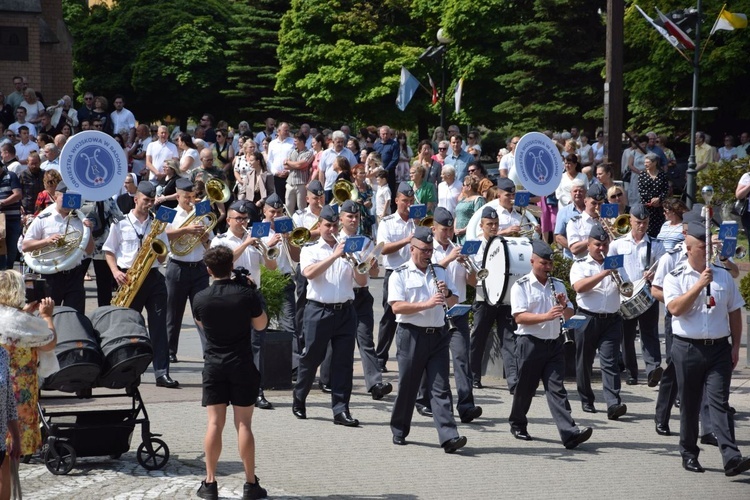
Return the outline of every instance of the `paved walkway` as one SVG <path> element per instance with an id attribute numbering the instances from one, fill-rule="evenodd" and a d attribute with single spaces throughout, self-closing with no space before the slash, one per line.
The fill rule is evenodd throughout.
<path id="1" fill-rule="evenodd" d="M 255 410 L 254 427 L 257 450 L 257 473 L 272 498 L 344 499 L 541 498 L 697 498 L 750 499 L 750 474 L 725 478 L 718 449 L 705 446 L 700 458 L 706 474 L 692 474 L 682 470 L 677 435 L 662 438 L 654 432 L 653 413 L 656 390 L 643 385 L 622 387 L 622 399 L 628 406 L 628 414 L 618 421 L 607 420 L 599 381 L 595 381 L 599 413 L 593 415 L 582 413 L 573 381 L 567 381 L 574 417 L 579 425 L 594 427 L 592 439 L 573 452 L 563 449 L 541 390 L 533 402 L 529 416 L 530 443 L 513 439 L 507 422 L 511 401 L 503 380 L 483 378 L 486 388 L 474 393 L 485 414 L 473 424 L 459 424 L 459 431 L 468 437 L 468 446 L 452 456 L 441 452 L 432 421 L 416 414 L 407 447 L 393 446 L 388 423 L 395 395 L 376 403 L 365 392 L 361 366 L 357 356 L 351 412 L 362 424 L 358 429 L 333 426 L 329 397 L 314 389 L 308 400 L 308 419 L 300 422 L 291 413 L 291 391 L 267 391 L 267 397 L 277 408 L 271 411 Z M 37 459 L 20 468 L 26 499 L 80 498 L 91 499 L 193 498 L 204 473 L 202 442 L 207 417 L 200 403 L 200 348 L 190 315 L 186 315 L 178 364 L 172 366 L 171 375 L 182 384 L 179 390 L 156 388 L 150 370 L 144 375 L 141 387 L 154 432 L 161 433 L 172 454 L 165 469 L 149 473 L 138 465 L 135 455 L 140 428 L 134 434 L 130 451 L 117 460 L 106 458 L 81 459 L 67 476 L 52 476 Z M 736 435 L 741 451 L 750 455 L 750 370 L 745 366 L 746 353 L 744 347 L 732 384 L 731 404 L 737 409 Z M 221 498 L 241 498 L 244 473 L 238 456 L 234 429 L 230 423 L 224 433 L 224 449 L 217 473 Z M 76 409 L 114 403 L 93 400 L 76 403 Z M 376 307 L 380 302 L 381 280 L 373 280 Z M 95 290 L 89 289 L 88 311 L 95 308 Z M 670 422 L 673 433 L 680 431 L 677 413 Z M 397 374 L 392 372 L 384 376 L 397 387 Z"/>

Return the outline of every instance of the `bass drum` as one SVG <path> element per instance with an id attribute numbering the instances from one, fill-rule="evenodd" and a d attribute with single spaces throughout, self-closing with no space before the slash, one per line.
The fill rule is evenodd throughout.
<path id="1" fill-rule="evenodd" d="M 489 271 L 488 277 L 482 282 L 486 301 L 491 305 L 510 305 L 510 297 L 509 292 L 511 287 L 517 280 L 531 271 L 530 259 L 532 255 L 532 247 L 529 238 L 507 238 L 500 236 L 495 236 L 486 245 L 483 263 L 483 267 Z"/>
<path id="2" fill-rule="evenodd" d="M 487 206 L 494 208 L 495 210 L 499 209 L 499 200 L 494 200 L 481 207 L 473 214 L 466 228 L 466 240 L 479 240 L 482 236 L 482 232 L 479 226 L 481 221 L 481 214 L 484 207 Z M 539 225 L 538 221 L 532 213 L 527 210 L 524 215 L 524 218 L 530 223 L 534 225 Z M 533 236 L 534 239 L 539 238 L 539 234 L 535 232 Z"/>

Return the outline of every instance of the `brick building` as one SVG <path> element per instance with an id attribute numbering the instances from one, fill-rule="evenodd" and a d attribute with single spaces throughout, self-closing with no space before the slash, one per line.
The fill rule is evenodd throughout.
<path id="1" fill-rule="evenodd" d="M 73 96 L 73 79 L 72 56 L 73 39 L 63 20 L 61 0 L 0 0 L 0 88 L 7 94 L 13 91 L 12 76 L 25 76 L 30 87 L 44 95 L 46 105 L 50 105 L 65 94 Z"/>

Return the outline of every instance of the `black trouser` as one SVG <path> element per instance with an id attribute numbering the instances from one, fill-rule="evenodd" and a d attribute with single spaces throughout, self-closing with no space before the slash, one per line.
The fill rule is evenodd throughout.
<path id="1" fill-rule="evenodd" d="M 303 330 L 304 309 L 307 302 L 306 293 L 308 281 L 302 273 L 298 263 L 294 276 L 294 280 L 296 288 L 296 298 L 294 322 L 295 322 L 294 335 L 292 347 L 293 355 L 292 362 L 293 370 L 297 370 L 299 363 L 299 359 L 304 350 L 305 344 Z"/>
<path id="2" fill-rule="evenodd" d="M 675 335 L 672 347 L 672 357 L 678 382 L 681 405 L 680 450 L 683 459 L 698 458 L 700 451 L 697 443 L 699 435 L 699 416 L 704 399 L 704 387 L 713 428 L 725 466 L 732 459 L 740 455 L 734 439 L 733 425 L 728 402 L 732 368 L 731 345 L 726 338 L 717 341 L 711 345 L 692 343 Z"/>
<path id="3" fill-rule="evenodd" d="M 274 182 L 275 192 L 283 202 L 285 199 L 286 187 L 286 183 L 287 177 L 281 177 L 274 175 Z"/>
<path id="4" fill-rule="evenodd" d="M 167 291 L 164 277 L 158 268 L 151 268 L 148 273 L 142 285 L 131 303 L 130 308 L 142 313 L 144 306 L 147 312 L 148 331 L 153 351 L 153 370 L 156 378 L 169 374 L 169 353 L 166 323 Z"/>
<path id="5" fill-rule="evenodd" d="M 471 335 L 471 344 L 470 365 L 473 381 L 480 383 L 483 371 L 483 361 L 487 343 L 493 325 L 497 326 L 498 339 L 500 343 L 501 355 L 503 362 L 503 367 L 509 390 L 513 391 L 517 382 L 517 365 L 515 357 L 515 326 L 509 305 L 499 305 L 492 306 L 485 302 L 475 302 L 472 307 L 474 314 L 474 323 Z"/>
<path id="6" fill-rule="evenodd" d="M 192 306 L 195 295 L 209 286 L 209 276 L 205 264 L 201 261 L 190 263 L 171 259 L 167 265 L 166 276 L 166 284 L 168 299 L 166 318 L 169 343 L 169 355 L 177 355 L 182 322 L 188 298 Z M 196 325 L 203 351 L 206 341 L 202 328 Z"/>
<path id="7" fill-rule="evenodd" d="M 459 416 L 463 416 L 466 411 L 475 407 L 469 358 L 470 344 L 468 314 L 452 319 L 458 330 L 451 335 L 449 346 L 452 358 L 454 375 L 457 397 L 456 405 Z M 426 375 L 424 373 L 416 404 L 417 408 L 424 407 L 431 409 Z"/>
<path id="8" fill-rule="evenodd" d="M 94 259 L 93 263 L 96 280 L 97 295 L 98 307 L 106 306 L 111 304 L 113 287 L 115 282 L 110 268 L 105 259 Z"/>
<path id="9" fill-rule="evenodd" d="M 396 198 L 396 194 L 398 191 L 398 184 L 396 180 L 396 167 L 394 164 L 393 168 L 386 170 L 387 174 L 387 180 L 390 191 L 392 193 L 391 200 L 391 213 L 395 214 L 397 211 Z"/>
<path id="10" fill-rule="evenodd" d="M 353 303 L 357 318 L 357 342 L 359 349 L 367 391 L 369 392 L 374 385 L 382 382 L 382 374 L 379 368 L 373 340 L 374 317 L 373 308 L 374 299 L 369 291 L 368 287 L 354 288 L 355 298 Z M 320 367 L 320 382 L 326 385 L 330 385 L 331 376 L 332 350 L 330 342 L 324 360 Z"/>
<path id="11" fill-rule="evenodd" d="M 540 381 L 542 381 L 551 415 L 557 427 L 563 444 L 575 435 L 578 429 L 571 414 L 564 383 L 565 364 L 563 342 L 561 336 L 553 340 L 542 340 L 529 335 L 517 336 L 516 351 L 518 366 L 518 381 L 513 399 L 509 421 L 512 429 L 526 431 L 528 423 L 527 415 Z"/>
<path id="12" fill-rule="evenodd" d="M 356 314 L 351 302 L 340 304 L 324 304 L 316 301 L 308 300 L 304 312 L 304 324 L 305 350 L 299 359 L 297 382 L 292 393 L 297 400 L 304 402 L 314 382 L 316 371 L 324 359 L 329 341 L 332 346 L 331 381 L 331 393 L 333 414 L 336 415 L 348 409 L 352 388 L 353 366 L 353 354 L 356 335 Z"/>
<path id="13" fill-rule="evenodd" d="M 427 329 L 404 323 L 400 323 L 397 328 L 397 357 L 399 369 L 399 383 L 398 392 L 394 403 L 390 425 L 393 436 L 406 438 L 409 434 L 414 409 L 423 374 L 430 392 L 430 405 L 441 445 L 458 436 L 455 420 L 452 413 L 452 400 L 449 383 L 449 345 L 451 337 L 443 327 Z"/>
<path id="14" fill-rule="evenodd" d="M 659 302 L 655 301 L 647 310 L 638 317 L 628 320 L 623 320 L 623 338 L 622 343 L 623 363 L 632 378 L 638 379 L 638 367 L 635 346 L 636 328 L 640 330 L 642 353 L 647 375 L 661 365 L 661 356 L 658 327 L 659 313 Z"/>
<path id="15" fill-rule="evenodd" d="M 64 305 L 75 309 L 82 314 L 85 314 L 85 300 L 84 277 L 88 266 L 80 264 L 73 269 L 43 276 L 50 288 L 50 298 L 52 298 L 56 306 Z"/>
<path id="16" fill-rule="evenodd" d="M 389 279 L 394 270 L 386 269 L 384 278 L 382 298 L 383 314 L 380 320 L 379 327 L 378 341 L 376 351 L 377 356 L 380 368 L 384 368 L 389 358 L 389 352 L 396 330 L 396 319 L 392 309 L 388 301 L 388 289 Z"/>
<path id="17" fill-rule="evenodd" d="M 622 316 L 618 313 L 613 313 L 603 318 L 582 310 L 590 319 L 585 328 L 575 329 L 576 365 L 576 371 L 577 389 L 582 403 L 593 404 L 595 399 L 591 384 L 591 377 L 595 355 L 598 349 L 599 352 L 604 397 L 608 408 L 621 402 L 620 395 L 621 381 L 617 361 L 620 343 L 622 338 Z"/>

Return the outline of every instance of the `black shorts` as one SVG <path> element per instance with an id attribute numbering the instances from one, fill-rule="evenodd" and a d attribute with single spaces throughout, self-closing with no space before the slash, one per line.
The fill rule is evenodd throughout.
<path id="1" fill-rule="evenodd" d="M 219 364 L 205 364 L 203 371 L 203 377 L 202 406 L 222 404 L 245 407 L 254 405 L 259 394 L 260 388 L 260 374 L 251 360 L 239 363 Z"/>

